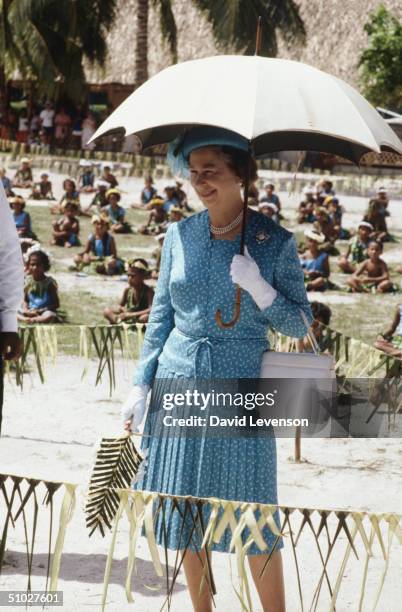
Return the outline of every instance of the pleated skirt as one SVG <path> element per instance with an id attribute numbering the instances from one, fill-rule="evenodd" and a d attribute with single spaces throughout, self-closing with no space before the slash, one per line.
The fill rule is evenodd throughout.
<path id="1" fill-rule="evenodd" d="M 277 478 L 276 441 L 274 435 L 267 437 L 252 437 L 207 435 L 186 435 L 186 430 L 181 434 L 176 427 L 174 435 L 167 435 L 166 429 L 160 427 L 164 411 L 161 399 L 164 393 L 177 393 L 179 377 L 159 364 L 144 430 L 150 437 L 143 437 L 141 449 L 148 451 L 148 465 L 142 478 L 134 485 L 134 489 L 151 491 L 178 496 L 188 496 L 273 504 L 277 504 Z M 200 522 L 196 530 L 191 515 L 195 516 L 197 511 L 195 504 L 192 512 L 185 512 L 184 504 L 179 504 L 180 511 L 174 510 L 171 500 L 167 500 L 163 518 L 161 511 L 155 515 L 155 534 L 157 543 L 173 550 L 182 549 L 199 550 L 204 536 Z M 262 533 L 267 549 L 262 551 L 254 542 L 248 549 L 247 554 L 265 554 L 283 548 L 283 539 L 278 537 L 266 526 Z M 229 552 L 232 532 L 227 528 L 220 541 L 211 545 L 211 551 Z M 208 503 L 202 506 L 202 524 L 205 529 L 209 519 L 211 507 Z M 246 528 L 241 536 L 244 543 L 250 532 Z M 276 525 L 280 527 L 279 514 L 276 510 L 274 517 Z M 257 521 L 260 515 L 256 512 Z"/>

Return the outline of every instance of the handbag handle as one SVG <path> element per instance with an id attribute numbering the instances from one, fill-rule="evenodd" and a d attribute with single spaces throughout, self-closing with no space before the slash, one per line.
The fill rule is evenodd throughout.
<path id="1" fill-rule="evenodd" d="M 311 345 L 314 353 L 317 355 L 321 354 L 320 353 L 320 348 L 308 322 L 307 318 L 303 310 L 301 308 L 300 311 L 302 318 L 307 330 L 307 335 Z"/>

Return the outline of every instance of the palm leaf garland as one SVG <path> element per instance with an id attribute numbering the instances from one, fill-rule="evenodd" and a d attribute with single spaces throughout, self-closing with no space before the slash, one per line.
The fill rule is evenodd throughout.
<path id="1" fill-rule="evenodd" d="M 363 566 L 357 612 L 377 609 L 391 558 L 391 552 L 394 541 L 402 547 L 402 516 L 394 513 L 373 513 L 328 509 L 287 507 L 229 500 L 176 496 L 117 487 L 110 479 L 116 513 L 106 566 L 101 609 L 104 610 L 119 525 L 124 513 L 128 518 L 130 530 L 126 585 L 127 600 L 132 602 L 131 579 L 135 561 L 138 536 L 143 529 L 157 575 L 166 579 L 166 606 L 171 609 L 174 585 L 183 562 L 183 555 L 176 553 L 172 576 L 169 581 L 167 539 L 167 530 L 172 514 L 177 513 L 180 519 L 180 545 L 185 555 L 190 545 L 210 551 L 213 543 L 218 543 L 228 530 L 231 535 L 230 550 L 235 553 L 239 585 L 235 590 L 244 611 L 253 610 L 245 565 L 245 556 L 250 545 L 255 542 L 262 552 L 268 553 L 267 562 L 261 572 L 261 578 L 270 568 L 270 560 L 275 549 L 267 551 L 263 531 L 268 527 L 278 542 L 281 536 L 291 548 L 296 570 L 301 610 L 316 612 L 324 607 L 331 612 L 335 611 L 351 552 Z M 50 507 L 48 560 L 46 586 L 50 575 L 50 590 L 56 590 L 63 544 L 67 525 L 73 513 L 76 484 L 52 482 L 1 474 L 0 487 L 5 508 L 5 517 L 0 550 L 0 570 L 3 563 L 8 529 L 15 526 L 17 520 L 23 520 L 27 549 L 28 589 L 31 588 L 32 561 L 39 509 L 37 493 L 39 487 L 45 486 L 46 494 L 43 503 Z M 309 533 L 313 536 L 321 568 L 308 608 L 306 601 L 307 593 L 302 575 L 303 563 L 298 557 L 304 546 Z M 379 553 L 384 561 L 372 607 L 364 602 L 368 580 L 369 561 Z M 59 527 L 55 548 L 52 555 L 53 508 L 54 496 L 64 487 L 65 491 L 60 513 Z M 155 535 L 155 528 L 158 517 L 161 522 L 164 546 L 165 573 L 159 555 Z M 208 555 L 204 570 L 204 577 L 213 596 L 216 592 Z M 95 495 L 106 486 L 97 481 L 93 490 Z M 274 522 L 274 513 L 278 510 L 281 517 L 280 527 Z M 109 465 L 111 461 L 107 443 L 104 464 Z M 32 524 L 31 543 L 28 535 L 28 514 Z M 111 527 L 112 521 L 101 520 L 102 527 Z M 325 582 L 328 594 L 326 599 L 322 587 Z M 184 525 L 191 528 L 186 530 L 188 536 L 184 540 Z M 29 504 L 33 504 L 33 513 L 28 511 Z M 117 455 L 112 445 L 111 455 Z"/>
<path id="2" fill-rule="evenodd" d="M 71 517 L 75 501 L 75 491 L 76 485 L 58 482 L 51 482 L 11 475 L 0 474 L 0 487 L 5 505 L 6 513 L 0 545 L 0 574 L 3 566 L 8 533 L 10 525 L 14 528 L 18 520 L 21 516 L 23 521 L 27 561 L 27 591 L 31 590 L 32 567 L 39 512 L 39 507 L 37 495 L 38 488 L 43 485 L 46 489 L 42 504 L 49 508 L 49 520 L 48 553 L 45 590 L 47 590 L 50 579 L 50 590 L 56 590 L 63 544 L 67 525 Z M 61 508 L 55 550 L 52 553 L 52 543 L 54 520 L 54 498 L 57 491 L 65 486 L 65 492 Z M 32 526 L 31 537 L 28 533 L 28 516 L 32 517 Z M 7 491 L 8 480 L 12 483 L 11 495 Z"/>
<path id="3" fill-rule="evenodd" d="M 100 443 L 95 462 L 90 478 L 85 509 L 87 527 L 90 531 L 90 537 L 97 528 L 104 537 L 106 528 L 111 529 L 119 504 L 119 498 L 115 489 L 129 487 L 138 471 L 143 458 L 139 453 L 128 435 L 116 438 L 103 438 Z"/>
<path id="4" fill-rule="evenodd" d="M 335 611 L 350 552 L 360 561 L 358 554 L 363 548 L 364 571 L 360 589 L 359 612 L 363 612 L 363 604 L 367 581 L 367 568 L 377 546 L 385 562 L 372 610 L 376 609 L 389 565 L 391 546 L 395 538 L 402 546 L 402 516 L 388 513 L 374 514 L 364 512 L 271 506 L 255 503 L 167 495 L 143 491 L 121 490 L 117 494 L 120 500 L 106 566 L 102 606 L 104 611 L 118 525 L 122 515 L 126 512 L 130 525 L 129 554 L 126 579 L 126 592 L 128 601 L 133 601 L 130 585 L 132 572 L 135 562 L 135 549 L 138 535 L 143 528 L 157 575 L 162 576 L 162 568 L 155 540 L 154 527 L 158 514 L 162 522 L 162 532 L 166 543 L 166 529 L 171 513 L 177 512 L 181 520 L 180 545 L 185 554 L 191 542 L 197 545 L 194 536 L 198 529 L 203 535 L 202 548 L 209 552 L 212 543 L 220 541 L 227 529 L 231 531 L 232 537 L 230 548 L 235 552 L 240 585 L 236 592 L 243 610 L 253 610 L 245 567 L 245 555 L 251 543 L 255 542 L 263 552 L 268 552 L 268 558 L 260 576 L 269 570 L 269 563 L 276 546 L 269 552 L 266 547 L 262 530 L 267 527 L 276 535 L 276 543 L 282 536 L 291 547 L 296 570 L 301 610 L 307 610 L 301 572 L 303 565 L 298 559 L 298 551 L 308 533 L 312 533 L 322 568 L 308 609 L 312 612 L 317 612 L 322 602 L 322 586 L 325 581 L 327 586 L 330 610 Z M 166 604 L 170 610 L 174 585 L 184 558 L 177 553 L 170 583 L 166 564 L 165 572 L 167 591 Z M 335 580 L 331 581 L 329 567 L 333 566 L 346 541 L 346 546 Z M 216 591 L 208 562 L 203 570 L 213 595 Z M 279 530 L 272 518 L 277 508 L 283 516 Z M 190 526 L 188 541 L 181 539 L 184 523 Z M 203 512 L 208 506 L 209 520 L 203 525 Z M 165 544 L 164 556 L 167 564 L 167 549 Z M 383 543 L 387 538 L 388 546 Z"/>
<path id="5" fill-rule="evenodd" d="M 68 327 L 76 328 L 79 333 L 79 357 L 85 358 L 85 365 L 82 373 L 81 380 L 86 376 L 88 369 L 88 363 L 91 357 L 93 347 L 99 362 L 95 380 L 96 385 L 100 383 L 106 371 L 109 379 L 110 394 L 116 386 L 115 359 L 115 346 L 117 345 L 124 359 L 133 360 L 136 354 L 129 333 L 131 326 L 124 323 L 117 325 L 105 325 L 89 326 L 83 325 L 73 326 L 63 325 L 63 328 Z M 28 357 L 33 355 L 36 368 L 41 382 L 45 383 L 45 371 L 48 360 L 55 364 L 58 353 L 58 344 L 57 333 L 60 327 L 51 325 L 32 325 L 28 326 L 21 326 L 19 331 L 23 344 L 22 356 L 11 366 L 15 368 L 16 384 L 23 388 L 24 375 L 28 368 Z M 145 324 L 136 324 L 136 328 L 138 351 L 141 350 Z M 10 374 L 10 363 L 5 361 L 6 371 Z"/>

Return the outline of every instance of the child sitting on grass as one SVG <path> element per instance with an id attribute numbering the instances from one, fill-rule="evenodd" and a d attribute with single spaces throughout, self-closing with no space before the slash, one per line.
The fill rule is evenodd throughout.
<path id="1" fill-rule="evenodd" d="M 109 189 L 106 193 L 106 197 L 109 204 L 104 208 L 104 212 L 108 215 L 110 224 L 110 228 L 113 233 L 127 233 L 130 231 L 130 227 L 126 221 L 125 223 L 125 209 L 119 205 L 121 198 L 121 193 L 116 189 Z"/>
<path id="2" fill-rule="evenodd" d="M 298 208 L 298 212 L 297 221 L 299 224 L 306 223 L 313 223 L 315 219 L 314 213 L 315 193 L 315 188 L 309 185 L 304 188 L 303 193 L 303 199 L 300 203 Z"/>
<path id="3" fill-rule="evenodd" d="M 81 160 L 79 165 L 82 167 L 82 171 L 78 179 L 78 188 L 80 192 L 91 193 L 95 191 L 94 184 L 95 177 L 93 172 L 92 163 L 86 160 Z"/>
<path id="4" fill-rule="evenodd" d="M 374 200 L 370 202 L 368 210 L 363 219 L 365 221 L 371 224 L 373 228 L 373 230 L 370 235 L 370 239 L 384 242 L 390 240 L 390 236 L 388 232 L 386 220 L 384 214 L 384 209 L 382 203 L 378 200 Z"/>
<path id="5" fill-rule="evenodd" d="M 314 229 L 309 229 L 304 232 L 307 239 L 307 251 L 301 255 L 301 265 L 304 272 L 306 291 L 323 291 L 329 288 L 329 281 L 330 271 L 328 254 L 324 251 L 319 251 L 319 244 L 324 243 L 326 236 Z"/>
<path id="6" fill-rule="evenodd" d="M 53 200 L 55 199 L 52 192 L 52 184 L 49 179 L 49 175 L 44 171 L 40 176 L 40 181 L 34 184 L 32 192 L 29 197 L 31 199 L 40 200 L 44 199 L 49 200 Z"/>
<path id="7" fill-rule="evenodd" d="M 75 215 L 77 215 L 78 207 L 75 201 L 67 201 L 64 205 L 64 216 L 57 221 L 53 221 L 53 239 L 51 243 L 52 245 L 63 246 L 69 248 L 73 246 L 80 246 L 79 235 L 79 222 Z"/>
<path id="8" fill-rule="evenodd" d="M 30 165 L 30 160 L 24 156 L 21 160 L 21 165 L 14 176 L 13 181 L 13 187 L 28 188 L 32 186 L 33 180 L 32 171 Z"/>
<path id="9" fill-rule="evenodd" d="M 164 200 L 158 197 L 157 197 L 152 200 L 148 206 L 151 206 L 151 211 L 149 215 L 147 223 L 141 226 L 138 230 L 139 233 L 146 235 L 155 235 L 163 232 L 166 230 L 167 218 L 167 214 L 163 208 Z"/>
<path id="10" fill-rule="evenodd" d="M 109 185 L 107 182 L 101 179 L 97 179 L 95 182 L 95 186 L 97 190 L 94 196 L 91 201 L 90 205 L 85 209 L 85 214 L 92 212 L 92 214 L 100 214 L 102 210 L 108 205 L 108 201 L 106 195 Z"/>
<path id="11" fill-rule="evenodd" d="M 124 262 L 117 257 L 117 251 L 114 237 L 109 232 L 109 222 L 108 218 L 101 215 L 94 215 L 92 218 L 92 224 L 94 229 L 94 233 L 89 235 L 84 251 L 74 257 L 74 260 L 77 270 L 81 270 L 85 267 L 89 266 L 89 271 L 93 271 L 99 274 L 108 275 L 116 275 L 121 274 L 124 270 Z"/>
<path id="12" fill-rule="evenodd" d="M 315 220 L 313 224 L 314 229 L 323 234 L 325 238 L 324 242 L 320 245 L 319 250 L 327 252 L 330 255 L 339 255 L 339 252 L 334 245 L 337 238 L 337 232 L 326 208 L 322 206 L 316 206 L 314 214 L 315 216 Z"/>
<path id="13" fill-rule="evenodd" d="M 63 213 L 63 206 L 67 201 L 71 202 L 72 201 L 76 202 L 78 207 L 78 214 L 82 214 L 80 206 L 79 192 L 76 189 L 76 185 L 74 179 L 66 178 L 63 182 L 63 188 L 65 191 L 62 197 L 58 203 L 51 206 L 51 213 L 56 214 Z"/>
<path id="14" fill-rule="evenodd" d="M 115 176 L 112 174 L 110 166 L 106 164 L 102 166 L 102 170 L 101 179 L 107 182 L 108 182 L 109 188 L 114 188 L 118 186 L 118 182 Z"/>
<path id="15" fill-rule="evenodd" d="M 352 277 L 346 280 L 351 292 L 381 293 L 388 292 L 393 290 L 393 284 L 390 279 L 387 264 L 380 258 L 383 248 L 381 242 L 374 241 L 370 241 L 368 248 L 368 258 L 358 266 Z"/>
<path id="16" fill-rule="evenodd" d="M 124 290 L 119 306 L 105 309 L 103 315 L 112 324 L 116 324 L 121 322 L 134 323 L 140 322 L 144 323 L 148 322 L 148 317 L 151 309 L 154 293 L 153 289 L 145 284 L 144 280 L 148 277 L 149 271 L 147 262 L 141 258 L 138 258 L 128 261 L 126 265 L 128 280 L 128 286 Z"/>
<path id="17" fill-rule="evenodd" d="M 141 207 L 145 207 L 157 194 L 157 190 L 156 189 L 153 185 L 153 181 L 152 176 L 147 176 L 149 177 L 146 177 L 144 182 L 145 182 L 144 188 L 142 189 L 140 198 L 141 200 Z"/>
<path id="18" fill-rule="evenodd" d="M 338 261 L 338 265 L 342 272 L 349 274 L 356 272 L 356 264 L 362 263 L 367 257 L 368 246 L 370 241 L 369 235 L 373 230 L 373 226 L 369 223 L 363 220 L 359 225 L 357 234 L 350 239 L 347 251 L 345 255 L 341 255 Z"/>
<path id="19" fill-rule="evenodd" d="M 53 323 L 62 320 L 63 316 L 59 309 L 59 305 L 58 289 L 56 281 L 50 276 L 46 275 L 50 268 L 50 259 L 48 254 L 39 246 L 35 246 L 28 250 L 25 257 L 28 265 L 28 274 L 25 281 L 23 306 L 18 315 L 18 320 L 22 322 L 31 323 Z"/>
<path id="20" fill-rule="evenodd" d="M 13 216 L 15 224 L 19 238 L 31 238 L 35 239 L 36 237 L 32 230 L 31 219 L 29 214 L 25 210 L 25 201 L 22 197 L 18 196 L 13 196 L 9 201 L 11 207 L 13 211 Z"/>

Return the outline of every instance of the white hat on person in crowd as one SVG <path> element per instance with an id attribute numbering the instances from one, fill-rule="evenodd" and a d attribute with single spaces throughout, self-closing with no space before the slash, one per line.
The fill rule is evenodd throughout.
<path id="1" fill-rule="evenodd" d="M 269 187 L 272 187 L 273 190 L 275 187 L 275 185 L 271 182 L 273 181 L 268 181 L 264 183 L 263 188 L 265 189 Z"/>
<path id="2" fill-rule="evenodd" d="M 382 186 L 378 188 L 377 191 L 378 194 L 383 193 L 387 193 L 387 189 L 384 187 Z"/>
<path id="3" fill-rule="evenodd" d="M 21 159 L 21 163 L 25 163 L 30 164 L 31 162 L 31 160 L 27 157 L 22 157 Z"/>
<path id="4" fill-rule="evenodd" d="M 266 207 L 270 208 L 276 213 L 278 212 L 278 208 L 274 203 L 270 202 L 263 202 L 265 201 L 258 203 L 258 209 L 260 210 Z"/>
<path id="5" fill-rule="evenodd" d="M 82 158 L 84 159 L 80 159 L 79 164 L 80 167 L 92 167 L 92 162 L 89 160 Z"/>
<path id="6" fill-rule="evenodd" d="M 304 195 L 312 195 L 316 193 L 316 189 L 312 185 L 308 185 L 304 187 L 303 192 Z"/>
<path id="7" fill-rule="evenodd" d="M 374 229 L 371 223 L 365 221 L 361 221 L 358 225 L 358 228 L 362 226 L 365 227 L 366 227 L 372 231 Z"/>
<path id="8" fill-rule="evenodd" d="M 51 255 L 39 242 L 35 242 L 26 252 L 24 255 L 24 259 L 27 263 L 29 261 L 29 257 L 34 253 L 41 252 L 45 254 L 48 257 L 50 265 L 51 263 Z"/>
<path id="9" fill-rule="evenodd" d="M 176 184 L 171 181 L 167 181 L 164 185 L 164 190 L 170 189 L 175 190 L 176 190 Z"/>
<path id="10" fill-rule="evenodd" d="M 306 237 L 319 243 L 323 243 L 325 240 L 325 235 L 317 230 L 313 228 L 309 229 L 305 229 L 304 234 Z"/>

